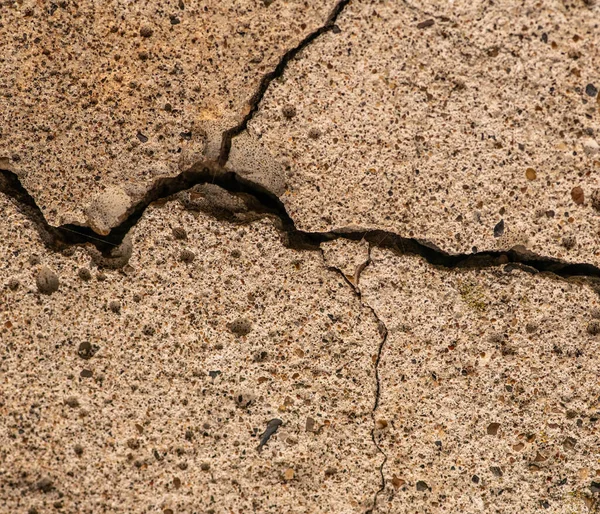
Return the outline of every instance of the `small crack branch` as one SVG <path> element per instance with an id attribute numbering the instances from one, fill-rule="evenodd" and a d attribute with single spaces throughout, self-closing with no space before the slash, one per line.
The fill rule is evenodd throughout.
<path id="1" fill-rule="evenodd" d="M 289 62 L 295 58 L 301 51 L 309 45 L 321 35 L 332 30 L 339 16 L 347 5 L 350 0 L 340 0 L 335 6 L 323 25 L 308 35 L 295 47 L 289 50 L 282 56 L 274 70 L 263 76 L 255 93 L 251 98 L 249 102 L 249 111 L 239 124 L 225 131 L 222 140 L 218 163 L 223 167 L 228 160 L 231 148 L 232 139 L 241 133 L 246 129 L 249 122 L 254 116 L 272 81 L 282 76 Z"/>
<path id="2" fill-rule="evenodd" d="M 371 261 L 371 245 L 369 245 L 369 253 L 367 261 L 362 265 L 357 275 L 356 285 L 349 280 L 341 269 L 334 266 L 327 266 L 329 270 L 337 273 L 351 289 L 359 300 L 360 305 L 370 311 L 376 321 L 380 339 L 374 364 L 375 380 L 375 396 L 371 416 L 372 420 L 371 437 L 373 443 L 377 450 L 382 456 L 382 461 L 379 467 L 380 481 L 380 487 L 375 493 L 371 507 L 366 512 L 366 514 L 372 514 L 376 506 L 378 497 L 385 489 L 386 484 L 384 470 L 385 465 L 387 461 L 387 455 L 379 444 L 377 438 L 377 426 L 376 413 L 380 403 L 381 387 L 381 380 L 379 372 L 379 367 L 382 355 L 388 336 L 388 330 L 385 324 L 380 318 L 373 307 L 364 301 L 359 285 L 360 273 L 370 265 Z M 321 248 L 322 260 L 327 265 L 326 256 Z M 346 364 L 336 371 L 340 371 Z"/>

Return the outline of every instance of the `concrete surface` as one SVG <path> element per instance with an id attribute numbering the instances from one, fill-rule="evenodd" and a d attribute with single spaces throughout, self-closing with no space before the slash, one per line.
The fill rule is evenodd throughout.
<path id="1" fill-rule="evenodd" d="M 0 514 L 91 513 L 227 514 L 236 513 L 600 513 L 600 362 L 599 173 L 600 6 L 594 0 L 465 2 L 243 0 L 238 2 L 0 1 Z M 545 258 L 581 264 L 551 268 Z"/>
<path id="2" fill-rule="evenodd" d="M 504 269 L 448 271 L 430 266 L 418 257 L 395 256 L 389 251 L 373 249 L 370 264 L 361 275 L 361 295 L 389 330 L 379 363 L 380 401 L 375 413 L 378 443 L 387 457 L 384 469 L 386 489 L 379 497 L 376 512 L 419 513 L 450 512 L 527 512 L 578 513 L 597 512 L 600 476 L 598 430 L 600 426 L 599 379 L 599 299 L 596 291 L 576 279 L 565 281 L 546 275 Z"/>
<path id="3" fill-rule="evenodd" d="M 370 439 L 376 382 L 373 358 L 381 341 L 376 321 L 337 272 L 326 269 L 320 253 L 285 249 L 269 219 L 246 225 L 231 225 L 183 209 L 177 201 L 149 211 L 135 229 L 132 260 L 121 270 L 97 270 L 84 249 L 65 255 L 47 253 L 27 220 L 2 196 L 2 223 L 0 317 L 0 495 L 3 512 L 105 512 L 322 512 L 363 512 L 371 507 L 380 483 L 379 467 L 383 458 Z M 35 280 L 44 267 L 53 271 L 60 285 L 51 295 L 40 292 Z M 259 452 L 260 437 L 273 418 L 283 423 Z"/>
<path id="4" fill-rule="evenodd" d="M 600 67 L 600 5 L 554 0 L 546 2 L 501 0 L 497 2 L 351 2 L 336 21 L 340 31 L 324 34 L 289 64 L 281 80 L 271 85 L 248 129 L 277 161 L 287 165 L 286 192 L 280 196 L 300 229 L 326 232 L 352 225 L 383 229 L 430 242 L 451 253 L 505 250 L 521 244 L 537 253 L 573 262 L 600 262 L 598 200 L 600 161 L 599 147 Z M 284 115 L 285 108 L 295 113 L 293 117 Z"/>
<path id="5" fill-rule="evenodd" d="M 204 159 L 208 144 L 212 153 L 220 147 L 221 132 L 239 123 L 249 108 L 249 103 L 263 76 L 278 64 L 279 57 L 324 23 L 335 3 L 324 1 L 306 3 L 301 1 L 267 2 L 260 0 L 191 2 L 186 0 L 131 2 L 125 0 L 44 2 L 27 0 L 20 2 L 2 2 L 0 22 L 1 57 L 0 62 L 0 161 L 21 175 L 24 184 L 43 209 L 47 220 L 55 225 L 86 221 L 85 208 L 109 187 L 120 188 L 135 198 L 159 177 L 176 175 Z"/>

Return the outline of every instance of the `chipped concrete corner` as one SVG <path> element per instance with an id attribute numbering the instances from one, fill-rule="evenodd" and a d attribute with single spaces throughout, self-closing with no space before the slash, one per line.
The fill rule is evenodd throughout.
<path id="1" fill-rule="evenodd" d="M 207 2 L 41 2 L 25 0 L 0 5 L 0 349 L 0 512 L 279 513 L 600 512 L 600 258 L 600 5 L 592 0 L 536 2 L 405 2 L 258 0 Z"/>

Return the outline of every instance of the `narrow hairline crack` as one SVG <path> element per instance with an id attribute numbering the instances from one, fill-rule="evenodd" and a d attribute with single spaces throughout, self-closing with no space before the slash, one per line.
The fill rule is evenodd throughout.
<path id="1" fill-rule="evenodd" d="M 340 0 L 335 6 L 324 24 L 304 38 L 299 44 L 285 53 L 273 70 L 262 77 L 257 90 L 249 101 L 249 111 L 237 125 L 223 132 L 219 154 L 216 163 L 202 163 L 174 177 L 157 179 L 144 196 L 131 210 L 127 218 L 106 236 L 99 236 L 88 227 L 70 224 L 55 227 L 49 224 L 35 200 L 21 183 L 17 174 L 8 170 L 0 170 L 0 192 L 12 199 L 22 213 L 34 223 L 45 245 L 56 252 L 70 247 L 92 244 L 105 255 L 110 255 L 111 250 L 119 246 L 141 218 L 147 207 L 160 200 L 172 200 L 175 194 L 203 184 L 216 184 L 232 194 L 246 194 L 255 199 L 260 207 L 256 212 L 278 219 L 280 232 L 288 237 L 286 246 L 294 249 L 320 251 L 326 268 L 339 274 L 356 296 L 361 306 L 371 312 L 377 323 L 380 339 L 374 364 L 375 382 L 375 394 L 371 416 L 373 424 L 370 432 L 372 441 L 382 459 L 379 469 L 381 483 L 366 514 L 372 514 L 376 508 L 379 495 L 385 491 L 386 483 L 384 470 L 388 457 L 377 440 L 376 414 L 380 403 L 381 391 L 380 363 L 388 337 L 388 329 L 373 307 L 365 302 L 358 281 L 352 283 L 338 267 L 328 265 L 320 243 L 341 238 L 355 241 L 364 240 L 369 241 L 368 258 L 357 272 L 357 278 L 371 263 L 371 249 L 375 247 L 391 249 L 401 254 L 419 255 L 430 264 L 452 269 L 464 268 L 477 269 L 505 264 L 534 273 L 549 271 L 563 278 L 578 276 L 589 278 L 600 277 L 600 268 L 588 263 L 571 264 L 552 258 L 540 256 L 523 249 L 511 249 L 507 251 L 488 251 L 469 254 L 450 254 L 429 243 L 413 238 L 405 238 L 394 232 L 382 230 L 341 229 L 324 232 L 311 232 L 299 230 L 280 199 L 271 191 L 224 168 L 229 159 L 233 139 L 246 130 L 257 111 L 272 81 L 282 76 L 289 62 L 321 35 L 333 29 L 338 17 L 351 0 Z M 276 418 L 272 422 L 282 422 Z"/>
<path id="2" fill-rule="evenodd" d="M 365 302 L 359 284 L 360 275 L 371 263 L 371 244 L 369 244 L 367 261 L 361 265 L 356 276 L 356 284 L 349 280 L 342 270 L 335 266 L 328 265 L 326 257 L 322 248 L 320 249 L 323 261 L 327 269 L 337 273 L 351 289 L 357 298 L 361 306 L 369 310 L 377 322 L 378 331 L 381 338 L 378 346 L 377 353 L 374 365 L 375 379 L 375 396 L 372 411 L 371 409 L 372 427 L 370 432 L 372 441 L 378 453 L 382 455 L 382 461 L 378 469 L 380 477 L 380 486 L 373 497 L 372 506 L 364 512 L 367 514 L 371 514 L 375 511 L 377 504 L 377 500 L 380 494 L 385 491 L 386 483 L 384 470 L 388 457 L 379 444 L 377 440 L 377 428 L 376 413 L 380 403 L 381 387 L 381 378 L 379 372 L 379 367 L 382 355 L 388 336 L 388 328 L 378 315 L 375 309 L 369 304 Z"/>
<path id="3" fill-rule="evenodd" d="M 322 35 L 333 29 L 339 16 L 351 0 L 341 0 L 335 5 L 324 24 L 309 34 L 295 47 L 289 50 L 282 56 L 277 65 L 273 70 L 262 77 L 257 90 L 251 98 L 249 102 L 249 111 L 244 117 L 239 124 L 225 131 L 222 136 L 221 146 L 218 161 L 219 165 L 224 166 L 228 160 L 231 148 L 233 138 L 240 134 L 246 129 L 249 122 L 254 116 L 272 81 L 282 76 L 289 62 L 295 58 L 301 51 Z"/>

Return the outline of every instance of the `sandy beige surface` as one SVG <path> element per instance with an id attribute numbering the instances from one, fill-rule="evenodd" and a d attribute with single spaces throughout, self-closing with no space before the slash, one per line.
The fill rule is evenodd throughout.
<path id="1" fill-rule="evenodd" d="M 376 416 L 377 440 L 387 457 L 384 469 L 386 489 L 379 497 L 377 512 L 420 513 L 449 512 L 597 512 L 597 484 L 600 480 L 598 433 L 600 419 L 599 386 L 599 300 L 596 291 L 574 279 L 565 281 L 546 275 L 500 268 L 483 271 L 468 270 L 453 272 L 433 268 L 416 257 L 401 257 L 377 249 L 372 252 L 372 261 L 360 277 L 363 296 L 389 330 L 379 366 L 381 389 Z"/>
<path id="2" fill-rule="evenodd" d="M 502 2 L 427 2 L 413 5 L 408 2 L 351 2 L 338 19 L 339 33 L 329 32 L 292 60 L 281 80 L 273 84 L 249 126 L 250 134 L 288 167 L 285 192 L 280 196 L 299 227 L 311 231 L 324 231 L 351 226 L 382 229 L 429 241 L 452 254 L 507 249 L 521 244 L 541 255 L 550 255 L 572 262 L 600 262 L 598 200 L 600 161 L 599 145 L 600 70 L 600 5 L 589 6 L 582 2 Z M 286 107 L 296 113 L 291 119 L 283 113 Z M 239 140 L 241 152 L 248 144 Z"/>
<path id="3" fill-rule="evenodd" d="M 336 272 L 327 269 L 319 252 L 287 251 L 269 220 L 238 227 L 185 211 L 175 202 L 148 212 L 135 230 L 133 255 L 126 269 L 100 271 L 91 266 L 88 253 L 81 249 L 68 256 L 46 252 L 26 220 L 3 198 L 1 206 L 8 223 L 3 225 L 0 261 L 3 281 L 0 299 L 0 380 L 0 496 L 6 512 L 48 511 L 77 512 L 234 512 L 363 512 L 370 507 L 380 484 L 379 467 L 383 458 L 371 440 L 372 412 L 376 386 L 374 360 L 381 338 L 375 318 Z M 58 280 L 58 289 L 50 294 L 36 283 L 42 269 L 49 268 Z M 260 438 L 273 418 L 283 423 L 259 452 Z"/>
<path id="4" fill-rule="evenodd" d="M 197 514 L 268 513 L 522 513 L 593 514 L 600 512 L 600 268 L 598 238 L 600 231 L 600 4 L 592 0 L 536 2 L 438 2 L 250 0 L 217 2 L 36 1 L 0 2 L 0 514 L 91 513 Z"/>
<path id="5" fill-rule="evenodd" d="M 260 0 L 192 2 L 181 0 L 138 2 L 120 1 L 39 2 L 33 1 L 1 3 L 0 33 L 2 56 L 0 62 L 0 159 L 18 173 L 52 224 L 90 220 L 86 208 L 98 196 L 113 194 L 116 187 L 126 206 L 159 177 L 176 175 L 205 158 L 204 152 L 219 150 L 221 131 L 236 125 L 248 111 L 250 101 L 263 76 L 274 68 L 283 54 L 324 23 L 335 3 L 331 2 L 264 2 Z"/>

